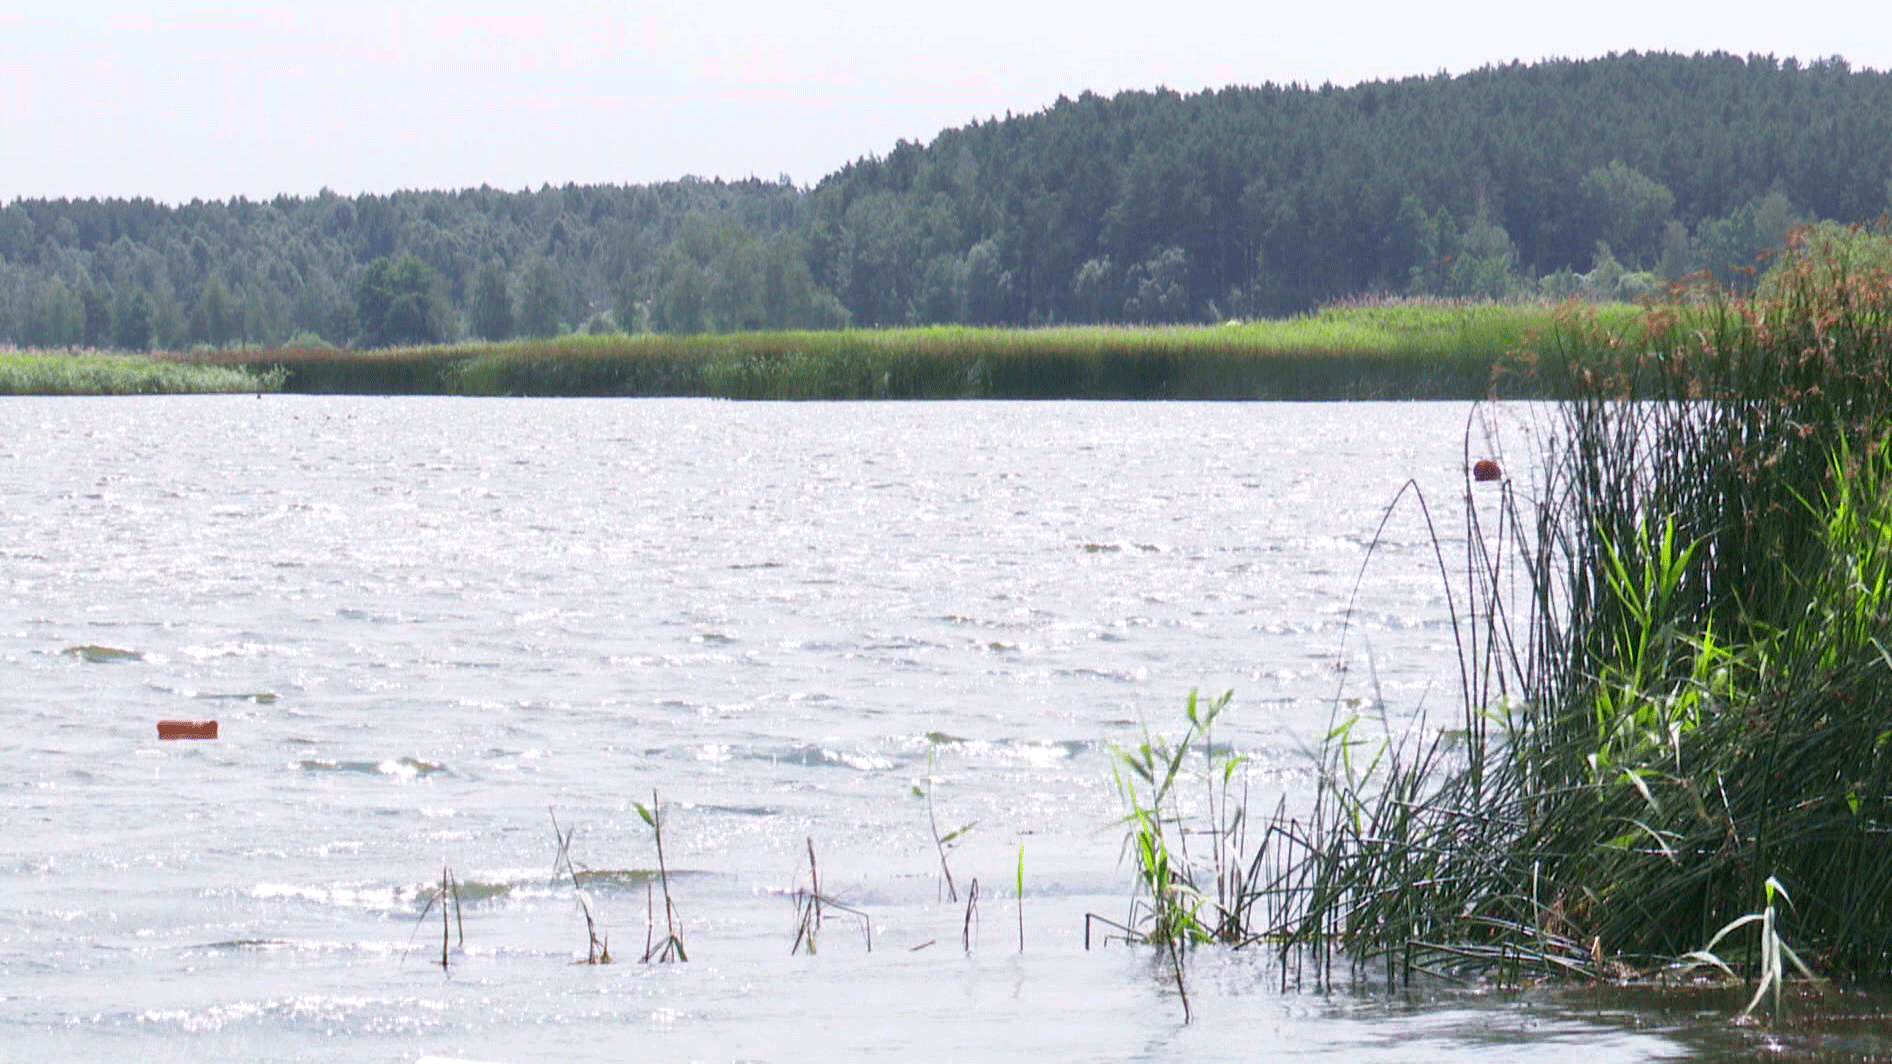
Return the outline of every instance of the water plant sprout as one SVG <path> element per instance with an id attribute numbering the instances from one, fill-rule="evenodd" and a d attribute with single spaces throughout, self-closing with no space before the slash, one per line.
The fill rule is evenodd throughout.
<path id="1" fill-rule="evenodd" d="M 929 828 L 938 857 L 947 900 L 957 902 L 959 897 L 949 861 L 949 855 L 977 822 L 969 822 L 945 834 L 940 832 L 933 799 L 935 756 L 942 737 L 929 734 L 927 772 L 922 784 L 913 785 L 912 794 L 925 800 Z"/>

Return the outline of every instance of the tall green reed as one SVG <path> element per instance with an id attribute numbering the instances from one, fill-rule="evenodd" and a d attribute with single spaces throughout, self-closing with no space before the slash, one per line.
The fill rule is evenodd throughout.
<path id="1" fill-rule="evenodd" d="M 1178 741 L 1147 729 L 1136 747 L 1114 751 L 1115 783 L 1126 807 L 1124 854 L 1134 862 L 1138 891 L 1126 921 L 1117 927 L 1133 940 L 1160 946 L 1190 946 L 1214 942 L 1239 945 L 1249 938 L 1247 913 L 1253 902 L 1252 873 L 1243 861 L 1247 828 L 1246 803 L 1236 790 L 1246 758 L 1213 741 L 1215 725 L 1232 703 L 1232 691 L 1208 700 L 1191 691 L 1185 709 L 1186 731 Z M 1184 788 L 1201 786 L 1202 812 L 1193 814 L 1184 797 Z"/>

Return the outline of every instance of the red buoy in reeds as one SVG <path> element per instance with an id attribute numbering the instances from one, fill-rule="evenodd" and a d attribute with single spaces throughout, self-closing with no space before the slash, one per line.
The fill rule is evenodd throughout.
<path id="1" fill-rule="evenodd" d="M 212 740 L 218 738 L 218 722 L 214 720 L 205 721 L 183 720 L 160 720 L 157 724 L 157 732 L 160 740 Z"/>
<path id="2" fill-rule="evenodd" d="M 1496 461 L 1489 459 L 1481 459 L 1474 464 L 1472 471 L 1474 480 L 1481 482 L 1500 481 L 1503 477 L 1502 469 Z"/>

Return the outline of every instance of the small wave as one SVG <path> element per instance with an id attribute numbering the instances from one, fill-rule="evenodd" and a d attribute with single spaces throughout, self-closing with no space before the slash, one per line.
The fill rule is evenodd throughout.
<path id="1" fill-rule="evenodd" d="M 728 666 L 752 662 L 753 658 L 725 653 L 707 652 L 691 654 L 638 655 L 633 656 L 613 655 L 607 657 L 607 663 L 616 667 L 668 668 L 672 669 Z M 692 642 L 699 642 L 694 636 Z M 713 642 L 707 645 L 720 645 Z"/>
<path id="2" fill-rule="evenodd" d="M 265 642 L 248 640 L 244 641 L 228 641 L 210 644 L 188 646 L 181 649 L 180 653 L 194 660 L 203 661 L 219 658 L 249 658 L 267 655 L 292 653 L 288 648 Z"/>
<path id="3" fill-rule="evenodd" d="M 258 883 L 250 892 L 251 897 L 260 900 L 300 901 L 339 908 L 378 911 L 391 911 L 405 907 L 407 899 L 412 897 L 413 891 L 389 885 L 333 886 L 318 886 L 284 883 Z"/>
<path id="4" fill-rule="evenodd" d="M 435 881 L 404 885 L 384 884 L 331 885 L 282 883 L 259 883 L 250 890 L 251 897 L 260 900 L 295 901 L 333 908 L 395 913 L 427 906 L 437 894 L 440 882 Z M 474 905 L 506 899 L 528 885 L 543 889 L 543 881 L 527 884 L 509 879 L 455 878 L 454 888 L 461 902 Z"/>
<path id="5" fill-rule="evenodd" d="M 402 624 L 411 623 L 414 619 L 406 614 L 398 613 L 386 614 L 353 607 L 343 607 L 335 611 L 336 617 L 343 620 L 364 621 L 375 624 Z"/>
<path id="6" fill-rule="evenodd" d="M 592 889 L 618 889 L 641 888 L 659 878 L 661 873 L 655 869 L 580 869 L 575 874 L 578 884 L 582 887 Z"/>
<path id="7" fill-rule="evenodd" d="M 380 775 L 410 780 L 450 770 L 443 764 L 430 762 L 411 757 L 403 757 L 398 759 L 374 761 L 359 761 L 316 759 L 305 759 L 296 764 L 302 771 L 316 773 L 329 772 Z"/>
<path id="8" fill-rule="evenodd" d="M 460 879 L 456 878 L 453 884 L 454 894 L 461 903 L 477 904 L 505 899 L 515 891 L 516 886 L 513 882 L 501 880 Z M 420 898 L 431 899 L 438 888 L 437 882 L 417 888 L 415 892 Z"/>
<path id="9" fill-rule="evenodd" d="M 230 1023 L 254 1019 L 264 1013 L 264 1004 L 256 1002 L 241 1002 L 236 1004 L 217 1005 L 201 1010 L 179 1009 L 151 1009 L 138 1014 L 138 1020 L 142 1023 L 175 1027 L 186 1033 L 197 1034 L 217 1032 Z"/>
<path id="10" fill-rule="evenodd" d="M 297 949 L 299 944 L 293 941 L 284 939 L 273 939 L 254 938 L 227 940 L 203 944 L 195 948 L 217 951 L 276 951 Z"/>
<path id="11" fill-rule="evenodd" d="M 1054 674 L 1061 677 L 1101 679 L 1130 684 L 1141 682 L 1148 678 L 1148 670 L 1144 666 L 1131 670 L 1102 670 L 1085 667 L 1054 670 Z"/>
<path id="12" fill-rule="evenodd" d="M 94 644 L 66 647 L 61 653 L 92 663 L 109 664 L 146 660 L 146 655 L 139 651 Z"/>
<path id="13" fill-rule="evenodd" d="M 967 760 L 1044 767 L 1093 751 L 1097 745 L 1091 740 L 1063 740 L 1012 738 L 996 740 L 969 739 L 938 732 L 928 732 L 924 738 L 929 747 L 950 748 L 954 757 Z"/>
<path id="14" fill-rule="evenodd" d="M 859 645 L 859 649 L 864 652 L 903 651 L 917 649 L 944 649 L 944 645 L 937 642 L 910 636 L 898 635 L 876 635 Z"/>
<path id="15" fill-rule="evenodd" d="M 690 803 L 688 808 L 706 813 L 753 817 L 771 817 L 779 815 L 784 811 L 778 807 L 760 806 L 740 806 Z"/>
<path id="16" fill-rule="evenodd" d="M 336 954 L 349 954 L 373 956 L 400 956 L 416 951 L 415 943 L 406 941 L 351 941 L 275 938 L 246 938 L 223 940 L 179 947 L 181 953 L 208 952 L 238 952 Z M 513 952 L 499 947 L 470 945 L 454 949 L 455 955 L 498 955 L 502 952 Z"/>
<path id="17" fill-rule="evenodd" d="M 834 653 L 850 651 L 855 649 L 856 644 L 823 640 L 806 640 L 786 639 L 775 644 L 779 649 L 787 651 L 809 651 L 823 653 Z"/>
<path id="18" fill-rule="evenodd" d="M 782 752 L 763 752 L 750 755 L 755 758 L 807 767 L 832 767 L 845 768 L 866 772 L 886 771 L 893 767 L 893 762 L 886 757 L 861 752 L 841 751 L 809 744 L 801 744 Z"/>
<path id="19" fill-rule="evenodd" d="M 345 1023 L 370 1033 L 416 1034 L 433 1030 L 442 1022 L 419 1014 L 445 1012 L 449 1006 L 445 1002 L 415 997 L 397 998 L 309 995 L 225 1003 L 201 1008 L 148 1009 L 135 1014 L 138 1023 L 171 1028 L 190 1034 L 214 1033 L 230 1026 L 272 1019 L 294 1024 L 311 1024 L 326 1028 Z"/>

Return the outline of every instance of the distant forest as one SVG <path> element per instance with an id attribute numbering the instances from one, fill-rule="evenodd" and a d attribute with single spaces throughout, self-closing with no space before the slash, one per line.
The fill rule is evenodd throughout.
<path id="1" fill-rule="evenodd" d="M 809 190 L 783 182 L 682 180 L 657 185 L 444 191 L 162 205 L 149 200 L 17 200 L 0 210 L 0 346 L 172 349 L 243 344 L 357 346 L 584 331 L 687 332 L 951 323 L 1184 322 L 1281 315 L 1360 294 L 1631 297 L 1698 270 L 1738 286 L 1758 257 L 1801 221 L 1872 221 L 1892 206 L 1892 76 L 1828 60 L 1632 53 L 1337 88 L 1269 85 L 1184 95 L 1164 90 L 1062 99 L 1038 113 L 975 123 L 850 164 Z"/>

